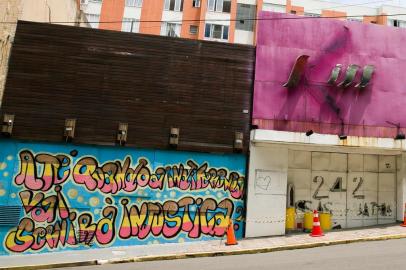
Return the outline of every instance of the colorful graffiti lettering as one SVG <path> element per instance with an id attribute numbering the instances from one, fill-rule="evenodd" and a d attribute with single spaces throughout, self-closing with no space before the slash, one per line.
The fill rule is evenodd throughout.
<path id="1" fill-rule="evenodd" d="M 70 165 L 70 158 L 64 155 L 59 155 L 39 154 L 35 156 L 28 150 L 20 151 L 20 170 L 19 174 L 15 178 L 15 182 L 18 186 L 23 184 L 27 189 L 34 190 L 48 191 L 54 184 L 60 184 L 67 180 L 70 174 L 70 169 L 65 168 Z M 43 168 L 41 176 L 37 169 L 39 164 L 43 164 Z"/>
<path id="2" fill-rule="evenodd" d="M 9 175 L 14 184 L 9 187 L 10 191 L 14 189 L 16 195 L 12 201 L 19 201 L 23 211 L 23 215 L 15 226 L 6 230 L 0 226 L 0 235 L 3 239 L 4 252 L 0 249 L 0 255 L 9 253 L 38 252 L 75 248 L 81 249 L 114 245 L 129 245 L 125 242 L 131 239 L 131 244 L 146 244 L 154 242 L 188 241 L 194 239 L 209 239 L 215 237 L 223 237 L 232 218 L 237 236 L 242 236 L 244 205 L 243 201 L 245 180 L 243 173 L 245 161 L 242 155 L 231 154 L 231 158 L 237 157 L 239 172 L 226 167 L 211 167 L 209 161 L 199 162 L 189 159 L 184 162 L 172 163 L 173 158 L 157 162 L 154 151 L 146 156 L 134 154 L 135 150 L 125 153 L 124 158 L 105 159 L 101 161 L 97 156 L 104 155 L 102 151 L 95 155 L 79 155 L 84 147 L 79 147 L 79 151 L 67 149 L 51 152 L 38 152 L 25 148 L 18 151 L 18 157 L 13 164 L 15 175 Z M 219 155 L 214 159 L 219 165 L 223 157 Z M 165 157 L 167 152 L 161 151 L 160 155 Z M 0 160 L 13 160 L 0 156 Z M 193 153 L 199 158 L 199 154 Z"/>
<path id="3" fill-rule="evenodd" d="M 199 238 L 201 234 L 212 236 L 223 236 L 228 225 L 234 208 L 233 202 L 227 198 L 218 203 L 213 199 L 209 198 L 205 199 L 199 198 L 185 197 L 177 201 L 170 200 L 163 203 L 157 202 L 145 202 L 139 207 L 135 205 L 128 205 L 129 201 L 126 197 L 121 200 L 121 220 L 116 224 L 118 208 L 110 204 L 114 203 L 111 198 L 106 198 L 106 206 L 102 211 L 102 217 L 98 222 L 93 222 L 93 215 L 89 213 L 83 213 L 78 216 L 77 211 L 71 210 L 61 192 L 61 186 L 55 186 L 56 195 L 45 196 L 43 192 L 23 191 L 19 193 L 22 201 L 26 217 L 21 220 L 17 228 L 9 232 L 5 241 L 5 245 L 8 250 L 15 252 L 23 252 L 29 249 L 38 250 L 46 246 L 50 249 L 58 248 L 58 243 L 62 246 L 69 245 L 74 246 L 80 243 L 90 244 L 94 239 L 100 245 L 110 244 L 116 236 L 115 230 L 118 226 L 118 236 L 123 239 L 134 237 L 144 239 L 151 234 L 155 236 L 163 236 L 167 238 L 173 238 L 181 232 L 187 232 L 189 238 Z M 34 225 L 41 222 L 54 223 L 44 227 Z M 79 238 L 75 232 L 77 228 L 79 232 Z"/>
<path id="4" fill-rule="evenodd" d="M 123 238 L 128 238 L 131 236 L 136 236 L 143 240 L 151 231 L 154 236 L 163 234 L 167 239 L 175 236 L 181 231 L 188 232 L 189 238 L 199 238 L 201 234 L 213 236 L 223 236 L 234 208 L 233 202 L 229 199 L 224 199 L 218 205 L 215 200 L 210 198 L 206 199 L 199 198 L 185 197 L 177 202 L 173 201 L 167 201 L 163 204 L 150 202 L 142 204 L 139 209 L 136 205 L 127 208 L 128 199 L 122 199 L 123 211 L 123 217 L 119 234 Z M 193 207 L 193 211 L 189 210 Z"/>
<path id="5" fill-rule="evenodd" d="M 56 195 L 45 196 L 42 192 L 23 191 L 19 194 L 22 202 L 26 217 L 21 220 L 19 226 L 14 230 L 10 231 L 5 240 L 5 245 L 8 250 L 15 252 L 23 252 L 29 249 L 34 251 L 39 250 L 46 246 L 50 249 L 57 249 L 59 242 L 62 247 L 67 244 L 73 246 L 82 242 L 89 243 L 94 236 L 100 244 L 106 244 L 112 241 L 115 236 L 115 228 L 114 224 L 117 216 L 117 209 L 112 206 L 108 206 L 103 209 L 103 218 L 96 224 L 92 224 L 92 215 L 88 213 L 83 213 L 78 217 L 77 226 L 80 233 L 83 237 L 77 238 L 75 232 L 76 231 L 74 223 L 78 212 L 70 210 L 61 192 L 61 187 L 56 185 L 55 189 Z M 46 227 L 36 226 L 37 223 L 45 223 L 49 223 Z M 106 202 L 111 204 L 111 200 L 106 200 Z"/>
<path id="6" fill-rule="evenodd" d="M 191 160 L 186 161 L 189 169 L 182 164 L 164 167 L 159 167 L 152 173 L 147 160 L 142 158 L 138 162 L 135 168 L 131 168 L 131 157 L 126 157 L 124 162 L 118 161 L 110 161 L 100 165 L 94 157 L 82 157 L 73 167 L 73 178 L 76 183 L 84 185 L 89 191 L 93 191 L 97 189 L 106 194 L 115 194 L 120 191 L 133 192 L 139 187 L 148 187 L 154 189 L 163 189 L 165 182 L 169 188 L 177 188 L 183 190 L 196 190 L 205 189 L 210 186 L 213 189 L 223 189 L 230 192 L 231 196 L 237 199 L 243 197 L 244 181 L 244 177 L 235 172 L 229 172 L 223 168 L 219 169 L 209 168 L 207 162 L 200 166 Z M 70 175 L 71 170 L 69 164 L 71 163 L 69 157 L 61 155 L 38 154 L 34 156 L 29 150 L 25 150 L 20 153 L 21 166 L 19 174 L 16 176 L 15 181 L 17 185 L 23 185 L 28 189 L 45 191 L 49 190 L 53 185 L 63 183 Z M 40 164 L 44 167 L 41 176 L 37 169 Z"/>

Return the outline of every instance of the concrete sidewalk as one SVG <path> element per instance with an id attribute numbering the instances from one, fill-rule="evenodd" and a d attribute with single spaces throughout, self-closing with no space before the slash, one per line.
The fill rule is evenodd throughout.
<path id="1" fill-rule="evenodd" d="M 40 269 L 113 263 L 137 262 L 155 260 L 162 260 L 229 255 L 247 254 L 316 247 L 321 246 L 351 243 L 356 242 L 406 238 L 406 228 L 399 226 L 399 224 L 352 230 L 344 230 L 329 232 L 323 237 L 312 238 L 307 234 L 291 234 L 284 236 L 260 238 L 255 238 L 240 240 L 238 245 L 232 246 L 225 246 L 224 241 L 220 240 L 166 244 L 120 247 L 103 248 L 97 249 L 28 255 L 0 256 L 0 269 Z"/>

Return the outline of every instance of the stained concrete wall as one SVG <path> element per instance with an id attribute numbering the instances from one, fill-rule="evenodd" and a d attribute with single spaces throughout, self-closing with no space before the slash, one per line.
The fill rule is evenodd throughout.
<path id="1" fill-rule="evenodd" d="M 76 21 L 78 21 L 80 12 L 76 0 L 21 0 L 21 12 L 19 16 L 19 20 L 43 22 L 55 23 L 67 25 L 77 25 Z"/>
<path id="2" fill-rule="evenodd" d="M 84 27 L 88 27 L 87 21 L 82 11 L 80 10 L 76 0 L 2 0 L 0 3 L 0 107 L 2 99 L 7 72 L 8 65 L 8 61 L 15 33 L 17 19 L 18 20 L 55 23 L 70 25 L 75 25 Z M 62 22 L 73 22 L 71 23 L 60 23 Z"/>
<path id="3" fill-rule="evenodd" d="M 7 70 L 7 65 L 10 51 L 12 42 L 14 36 L 16 24 L 12 23 L 4 23 L 7 22 L 16 22 L 19 14 L 19 8 L 20 0 L 5 0 L 0 2 L 0 56 L 0 106 L 1 103 Z"/>

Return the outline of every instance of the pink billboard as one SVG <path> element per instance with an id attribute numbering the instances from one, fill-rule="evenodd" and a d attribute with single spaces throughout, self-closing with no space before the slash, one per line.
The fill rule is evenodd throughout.
<path id="1" fill-rule="evenodd" d="M 406 125 L 406 30 L 377 25 L 323 18 L 306 18 L 278 13 L 261 12 L 258 29 L 254 99 L 253 122 L 259 128 L 303 132 L 311 129 L 318 133 L 335 134 L 342 132 L 348 135 L 371 137 L 394 137 L 399 131 L 397 126 L 401 127 L 401 132 Z"/>

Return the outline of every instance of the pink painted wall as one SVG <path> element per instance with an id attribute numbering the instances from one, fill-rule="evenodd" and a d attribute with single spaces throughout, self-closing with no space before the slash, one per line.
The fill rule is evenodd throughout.
<path id="1" fill-rule="evenodd" d="M 267 12 L 261 12 L 260 17 L 258 30 L 254 101 L 253 121 L 259 128 L 294 131 L 305 131 L 312 128 L 315 132 L 335 134 L 341 130 L 341 117 L 345 125 L 345 132 L 349 135 L 381 137 L 393 137 L 398 131 L 385 121 L 400 123 L 402 127 L 406 127 L 406 30 L 377 25 L 328 19 L 293 19 L 281 20 L 277 18 L 293 18 L 297 16 Z M 375 65 L 375 71 L 369 85 L 363 90 L 352 87 L 344 89 L 328 86 L 327 81 L 335 64 L 343 64 L 341 75 L 338 81 L 342 81 L 346 69 L 349 64 L 356 64 L 362 67 L 368 64 Z M 310 56 L 306 71 L 307 85 L 303 79 L 297 88 L 288 90 L 282 86 L 287 80 L 296 58 L 304 53 Z M 339 117 L 331 110 L 325 98 L 328 93 L 340 108 Z M 359 70 L 356 79 L 357 83 L 362 72 Z"/>

